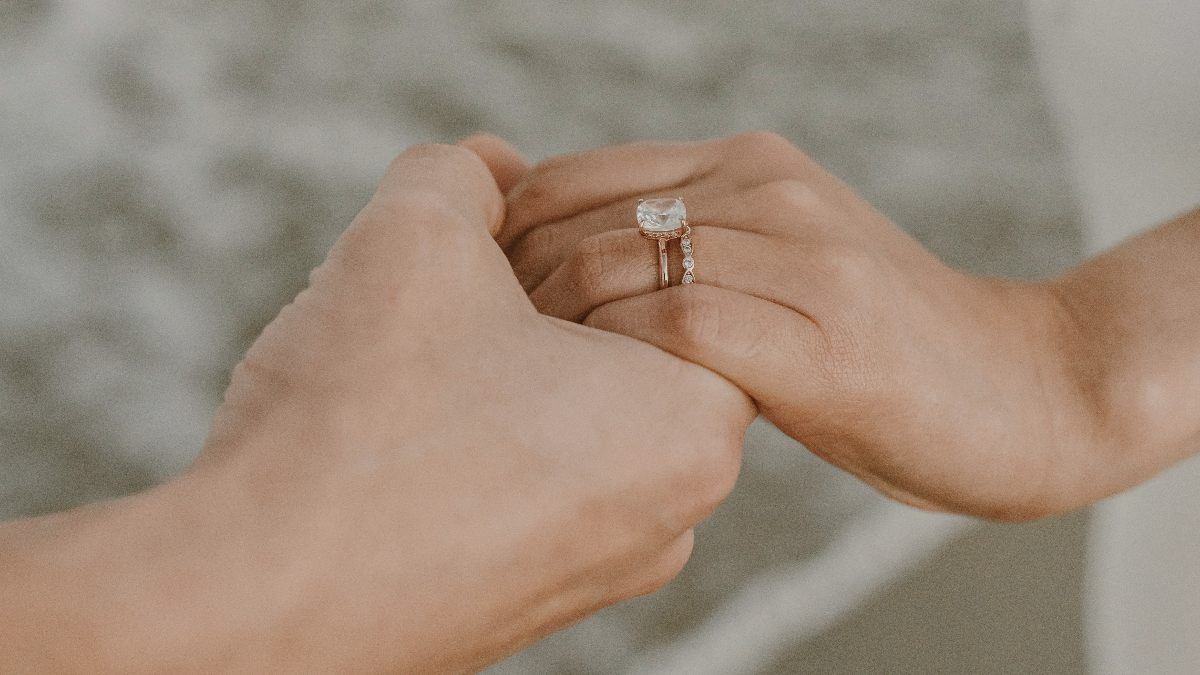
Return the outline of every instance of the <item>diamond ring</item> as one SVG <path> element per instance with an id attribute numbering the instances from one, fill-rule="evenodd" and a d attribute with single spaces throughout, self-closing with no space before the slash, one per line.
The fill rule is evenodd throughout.
<path id="1" fill-rule="evenodd" d="M 695 280 L 692 271 L 694 264 L 691 253 L 690 228 L 687 223 L 687 212 L 682 198 L 657 198 L 639 200 L 636 214 L 640 234 L 644 237 L 657 241 L 659 261 L 659 289 L 669 287 L 670 279 L 668 266 L 667 241 L 679 238 L 686 243 L 684 250 L 684 263 L 685 271 L 683 283 L 691 283 Z"/>

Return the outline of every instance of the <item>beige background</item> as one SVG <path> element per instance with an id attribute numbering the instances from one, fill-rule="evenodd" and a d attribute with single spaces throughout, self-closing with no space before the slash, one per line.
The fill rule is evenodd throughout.
<path id="1" fill-rule="evenodd" d="M 482 128 L 507 136 L 534 157 L 645 137 L 693 139 L 765 126 L 790 137 L 953 264 L 986 274 L 1037 276 L 1059 271 L 1080 255 L 1076 217 L 1057 136 L 1038 85 L 1019 2 L 987 0 L 814 0 L 803 2 L 477 2 L 287 1 L 11 0 L 0 23 L 0 515 L 11 518 L 129 492 L 169 477 L 195 456 L 228 371 L 256 333 L 304 282 L 306 274 L 363 201 L 391 155 L 412 142 L 453 139 Z M 497 673 L 719 672 L 724 673 L 1082 673 L 1081 578 L 1085 523 L 1081 514 L 1027 526 L 989 526 L 921 514 L 890 505 L 761 424 L 749 436 L 746 470 L 732 498 L 700 532 L 695 558 L 680 579 L 661 593 L 609 611 L 495 668 Z"/>

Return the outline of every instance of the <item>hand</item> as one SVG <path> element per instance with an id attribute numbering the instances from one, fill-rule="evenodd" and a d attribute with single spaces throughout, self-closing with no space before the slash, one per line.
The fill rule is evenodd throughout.
<path id="1" fill-rule="evenodd" d="M 479 668 L 607 604 L 655 589 L 675 575 L 690 555 L 693 527 L 728 493 L 738 474 L 743 433 L 753 417 L 753 405 L 737 388 L 716 375 L 635 340 L 542 316 L 533 309 L 492 236 L 505 217 L 501 191 L 524 167 L 513 151 L 492 138 L 476 138 L 467 143 L 489 162 L 463 147 L 423 145 L 395 160 L 376 195 L 341 237 L 306 289 L 268 326 L 236 369 L 201 459 L 186 477 L 158 491 L 77 517 L 68 514 L 7 529 L 0 536 L 0 588 L 13 589 L 4 621 L 15 641 L 0 660 L 19 670 L 119 670 L 123 672 L 457 672 Z M 54 645 L 35 638 L 53 631 Z"/>
<path id="2" fill-rule="evenodd" d="M 544 313 L 642 339 L 724 375 L 750 394 L 768 419 L 822 457 L 850 471 L 888 495 L 921 507 L 1007 519 L 1032 518 L 1082 505 L 1124 487 L 1123 478 L 1094 469 L 1103 450 L 1100 418 L 1077 355 L 1079 339 L 1054 285 L 978 278 L 950 269 L 785 140 L 771 134 L 756 133 L 699 144 L 633 144 L 552 159 L 534 169 L 509 195 L 509 220 L 501 241 L 533 303 Z M 697 284 L 656 292 L 656 245 L 638 236 L 633 214 L 638 197 L 685 197 L 695 250 Z M 682 272 L 676 242 L 670 269 L 676 284 Z"/>

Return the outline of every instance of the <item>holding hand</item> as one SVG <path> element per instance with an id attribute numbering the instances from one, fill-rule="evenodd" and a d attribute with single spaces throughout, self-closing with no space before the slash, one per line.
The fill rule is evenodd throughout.
<path id="1" fill-rule="evenodd" d="M 656 588 L 675 575 L 691 554 L 692 528 L 727 494 L 738 474 L 743 433 L 754 415 L 749 399 L 723 378 L 635 340 L 542 316 L 531 306 L 492 236 L 505 218 L 501 190 L 526 168 L 509 149 L 490 138 L 466 143 L 488 160 L 461 146 L 422 146 L 395 160 L 376 195 L 342 236 L 307 288 L 268 326 L 236 369 L 202 457 L 187 477 L 151 492 L 86 510 L 18 523 L 0 530 L 0 585 L 4 593 L 0 670 L 26 672 L 458 672 L 477 669 L 599 608 Z"/>
<path id="2" fill-rule="evenodd" d="M 1006 519 L 1026 519 L 1082 505 L 1124 487 L 1129 476 L 1090 470 L 1104 450 L 1103 419 L 1077 359 L 1081 351 L 1076 325 L 1054 285 L 977 278 L 949 268 L 785 140 L 771 134 L 755 133 L 713 142 L 690 144 L 633 144 L 552 159 L 536 168 L 509 195 L 509 220 L 500 239 L 533 303 L 545 314 L 636 337 L 724 375 L 754 397 L 763 415 L 818 454 L 892 496 L 916 505 Z M 658 260 L 654 243 L 638 236 L 633 215 L 639 197 L 683 197 L 692 229 L 697 284 L 657 291 Z M 669 267 L 676 283 L 682 270 L 677 246 Z"/>

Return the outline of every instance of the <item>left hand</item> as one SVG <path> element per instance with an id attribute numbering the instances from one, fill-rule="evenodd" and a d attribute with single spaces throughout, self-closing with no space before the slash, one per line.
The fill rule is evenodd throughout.
<path id="1" fill-rule="evenodd" d="M 728 377 L 754 398 L 764 416 L 819 455 L 901 501 L 932 509 L 957 511 L 1004 519 L 1025 519 L 1073 508 L 1125 487 L 1117 473 L 1106 473 L 1094 453 L 1106 450 L 1097 406 L 1078 367 L 1076 331 L 1052 285 L 979 278 L 949 268 L 784 139 L 771 134 L 754 133 L 717 141 L 691 144 L 634 144 L 552 159 L 533 170 L 510 194 L 508 219 L 500 239 L 525 289 L 541 312 L 640 338 Z M 634 215 L 638 197 L 684 197 L 693 229 L 697 284 L 658 291 L 655 243 L 638 236 Z M 678 244 L 672 243 L 671 277 L 677 283 L 682 272 Z"/>

